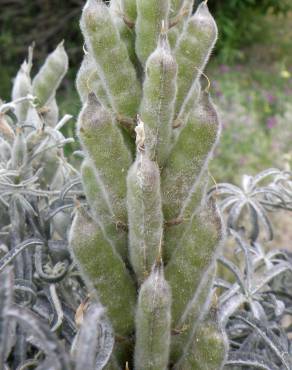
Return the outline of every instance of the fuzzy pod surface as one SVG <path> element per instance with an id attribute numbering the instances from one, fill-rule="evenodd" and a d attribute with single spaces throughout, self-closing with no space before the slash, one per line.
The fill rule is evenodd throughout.
<path id="1" fill-rule="evenodd" d="M 27 149 L 27 142 L 23 131 L 21 128 L 17 128 L 17 131 L 15 139 L 13 143 L 11 154 L 11 165 L 12 169 L 17 169 L 21 168 L 21 166 L 25 164 L 27 160 L 27 154 L 28 156 Z"/>
<path id="2" fill-rule="evenodd" d="M 163 165 L 167 158 L 171 147 L 172 131 L 172 127 L 174 116 L 174 107 L 177 88 L 176 84 L 177 70 L 177 64 L 172 54 L 167 38 L 167 34 L 163 32 L 160 34 L 157 47 L 148 59 L 145 67 L 146 75 L 143 87 L 143 96 L 140 109 L 141 118 L 145 125 L 146 139 L 145 144 L 146 150 L 152 160 L 156 159 L 159 165 Z"/>
<path id="3" fill-rule="evenodd" d="M 131 62 L 129 56 L 126 46 L 121 40 L 119 32 L 115 24 L 108 7 L 101 0 L 88 0 L 83 10 L 80 24 L 87 46 L 95 61 L 98 72 L 109 98 L 112 107 L 116 113 L 133 118 L 137 112 L 141 95 L 141 88 L 134 67 Z"/>
<path id="4" fill-rule="evenodd" d="M 204 68 L 217 39 L 218 32 L 216 24 L 208 9 L 206 2 L 202 2 L 193 16 L 190 17 L 179 39 L 178 39 L 175 51 L 175 55 L 178 65 L 178 90 L 176 104 L 176 112 L 178 115 L 183 105 L 184 105 L 188 102 L 192 89 L 194 83 Z"/>
<path id="5" fill-rule="evenodd" d="M 55 97 L 55 93 L 68 69 L 68 57 L 62 42 L 57 47 L 47 58 L 44 64 L 34 78 L 32 84 L 33 90 L 33 94 L 37 97 L 39 102 L 39 106 L 41 107 L 47 104 L 51 98 Z"/>
<path id="6" fill-rule="evenodd" d="M 158 164 L 150 160 L 146 153 L 138 153 L 137 159 L 129 170 L 127 181 L 127 199 L 129 226 L 129 249 L 130 261 L 140 284 L 150 272 L 159 254 L 161 245 L 163 230 L 163 220 L 160 189 L 160 177 Z"/>
<path id="7" fill-rule="evenodd" d="M 82 144 L 89 157 L 92 161 L 103 185 L 106 190 L 114 214 L 117 220 L 126 224 L 127 217 L 126 212 L 126 180 L 127 172 L 131 164 L 132 160 L 131 154 L 124 142 L 122 135 L 119 129 L 116 125 L 110 112 L 99 103 L 95 95 L 91 93 L 86 104 L 80 114 L 78 121 L 78 134 Z"/>
<path id="8" fill-rule="evenodd" d="M 216 312 L 213 309 L 204 322 L 200 324 L 188 348 L 185 353 L 184 357 L 174 367 L 175 370 L 221 370 L 226 359 L 227 347 L 227 342 L 225 336 L 216 316 Z"/>
<path id="9" fill-rule="evenodd" d="M 182 238 L 192 219 L 199 211 L 204 199 L 208 182 L 208 179 L 206 179 L 206 174 L 205 172 L 200 180 L 182 206 L 181 210 L 177 218 L 171 220 L 165 223 L 164 236 L 164 261 L 167 263 L 170 259 L 175 249 L 181 244 Z"/>
<path id="10" fill-rule="evenodd" d="M 163 24 L 163 21 L 167 22 L 170 8 L 169 0 L 137 0 L 137 18 L 135 26 L 136 36 L 136 43 L 135 45 L 136 53 L 142 65 L 145 65 L 146 61 L 151 53 L 155 50 L 160 32 Z"/>
<path id="11" fill-rule="evenodd" d="M 193 297 L 189 302 L 183 314 L 182 315 L 176 328 L 176 334 L 172 337 L 171 350 L 171 358 L 172 362 L 177 362 L 181 358 L 192 339 L 199 323 L 203 321 L 208 313 L 211 303 L 212 296 L 214 295 L 214 290 L 212 289 L 216 273 L 216 267 L 213 263 L 203 275 L 196 291 Z"/>
<path id="12" fill-rule="evenodd" d="M 130 59 L 134 66 L 138 65 L 137 57 L 135 51 L 135 39 L 134 22 L 134 18 L 129 18 L 131 13 L 136 19 L 136 1 L 134 0 L 134 5 L 132 0 L 128 1 L 128 4 L 124 6 L 124 12 L 122 9 L 122 0 L 114 0 L 110 2 L 109 9 L 114 22 L 119 32 L 121 39 L 125 44 L 127 48 Z M 126 7 L 128 11 L 126 15 Z"/>
<path id="13" fill-rule="evenodd" d="M 148 278 L 142 285 L 139 293 L 137 310 L 136 315 L 136 334 L 135 355 L 134 357 L 136 370 L 166 370 L 168 367 L 171 327 L 171 291 L 168 284 L 164 278 L 162 266 L 156 265 Z"/>
<path id="14" fill-rule="evenodd" d="M 192 192 L 194 187 L 200 180 L 200 175 L 202 171 L 207 165 L 215 145 L 218 139 L 218 134 L 220 131 L 220 126 L 218 116 L 215 107 L 210 99 L 209 94 L 203 91 L 195 108 L 189 116 L 186 125 L 182 130 L 170 154 L 162 173 L 161 178 L 162 188 L 164 217 L 168 220 L 177 218 L 184 203 Z"/>
<path id="15" fill-rule="evenodd" d="M 76 86 L 80 99 L 84 105 L 85 104 L 89 94 L 92 92 L 96 95 L 98 99 L 102 104 L 106 106 L 110 106 L 108 97 L 106 91 L 103 86 L 102 82 L 98 74 L 95 63 L 92 56 L 89 53 L 85 54 L 76 78 Z"/>
<path id="16" fill-rule="evenodd" d="M 30 94 L 32 94 L 32 85 L 30 75 L 30 66 L 25 60 L 19 70 L 15 78 L 12 91 L 12 100 L 14 100 L 25 97 Z M 24 101 L 15 105 L 15 113 L 19 121 L 25 121 L 27 113 L 29 106 L 29 101 Z"/>
<path id="17" fill-rule="evenodd" d="M 123 14 L 127 21 L 131 22 L 135 22 L 137 15 L 137 7 L 136 0 L 121 0 L 121 6 Z"/>
<path id="18" fill-rule="evenodd" d="M 117 228 L 117 222 L 106 191 L 100 179 L 92 161 L 88 158 L 85 158 L 81 167 L 81 175 L 83 186 L 88 204 L 90 205 L 90 209 L 94 220 L 99 223 L 105 234 L 121 256 L 125 259 L 127 256 L 127 238 L 126 233 L 122 230 Z"/>
<path id="19" fill-rule="evenodd" d="M 205 272 L 216 257 L 222 236 L 222 227 L 221 220 L 215 208 L 210 204 L 204 208 L 201 213 L 194 216 L 188 228 L 187 228 L 180 244 L 174 251 L 165 271 L 165 276 L 171 287 L 173 296 L 172 313 L 172 318 L 174 326 L 178 324 L 190 301 L 193 297 Z"/>
<path id="20" fill-rule="evenodd" d="M 123 336 L 131 334 L 134 328 L 134 310 L 136 298 L 136 293 L 133 281 L 127 270 L 125 265 L 121 258 L 113 248 L 109 242 L 105 237 L 100 227 L 91 219 L 86 215 L 85 210 L 78 210 L 72 225 L 69 238 L 71 248 L 73 255 L 90 286 L 94 287 L 102 304 L 106 307 L 106 312 L 116 333 Z"/>

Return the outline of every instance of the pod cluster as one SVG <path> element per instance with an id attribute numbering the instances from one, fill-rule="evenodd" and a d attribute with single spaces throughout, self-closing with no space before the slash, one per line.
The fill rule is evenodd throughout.
<path id="1" fill-rule="evenodd" d="M 77 132 L 84 154 L 81 176 L 88 206 L 78 208 L 70 233 L 70 245 L 72 253 L 91 291 L 101 301 L 114 328 L 116 339 L 114 349 L 107 369 L 124 369 L 127 362 L 130 369 L 141 370 L 188 369 L 221 369 L 225 358 L 225 341 L 214 312 L 208 313 L 214 297 L 213 283 L 216 269 L 216 258 L 222 242 L 222 224 L 214 202 L 204 199 L 208 182 L 208 164 L 219 137 L 220 125 L 217 113 L 207 88 L 201 87 L 202 74 L 217 38 L 216 24 L 207 7 L 207 1 L 203 1 L 193 14 L 193 0 L 111 0 L 110 5 L 98 0 L 87 0 L 80 22 L 85 42 L 85 55 L 77 77 L 76 84 L 83 106 L 78 119 Z"/>

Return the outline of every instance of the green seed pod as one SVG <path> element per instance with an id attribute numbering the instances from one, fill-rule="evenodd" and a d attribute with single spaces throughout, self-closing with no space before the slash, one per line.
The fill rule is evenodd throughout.
<path id="1" fill-rule="evenodd" d="M 127 255 L 127 236 L 124 230 L 117 227 L 117 220 L 116 220 L 106 191 L 91 160 L 86 157 L 81 167 L 81 176 L 84 190 L 93 218 L 100 226 L 109 240 L 123 258 L 126 259 Z"/>
<path id="2" fill-rule="evenodd" d="M 172 135 L 172 127 L 174 116 L 174 108 L 176 93 L 176 87 L 177 65 L 171 52 L 166 33 L 163 32 L 160 36 L 156 50 L 151 54 L 146 63 L 146 75 L 143 87 L 143 97 L 140 109 L 141 120 L 145 123 L 145 128 L 146 136 L 145 147 L 151 160 L 157 160 L 159 165 L 163 165 L 170 151 Z"/>
<path id="3" fill-rule="evenodd" d="M 38 74 L 34 77 L 32 85 L 33 87 L 33 94 L 38 98 L 39 102 L 39 106 L 42 107 L 48 103 L 55 95 L 56 91 L 68 69 L 68 57 L 62 42 L 57 47 L 47 58 L 44 64 L 39 71 Z"/>
<path id="4" fill-rule="evenodd" d="M 112 0 L 110 3 L 109 9 L 113 20 L 116 26 L 119 31 L 120 36 L 122 40 L 125 44 L 127 48 L 129 55 L 130 59 L 134 66 L 137 66 L 138 60 L 135 51 L 135 40 L 134 23 L 134 19 L 132 20 L 123 12 L 122 7 L 122 0 Z M 128 3 L 133 2 L 132 0 L 124 0 L 128 2 Z M 135 13 L 136 11 L 136 0 L 134 0 L 135 6 Z M 136 19 L 136 14 L 135 17 Z"/>
<path id="5" fill-rule="evenodd" d="M 76 87 L 79 94 L 80 99 L 84 105 L 88 97 L 89 93 L 94 92 L 100 102 L 104 105 L 110 107 L 108 97 L 101 80 L 98 74 L 96 65 L 91 55 L 88 53 L 84 56 L 79 70 L 77 74 L 76 81 Z"/>
<path id="6" fill-rule="evenodd" d="M 177 218 L 166 222 L 166 226 L 164 232 L 164 261 L 167 263 L 170 259 L 175 249 L 177 248 L 181 241 L 182 237 L 189 226 L 193 217 L 198 211 L 205 196 L 207 190 L 208 182 L 207 174 L 205 172 L 198 183 L 184 203 L 180 212 Z"/>
<path id="7" fill-rule="evenodd" d="M 119 129 L 114 123 L 112 116 L 98 101 L 93 93 L 91 93 L 86 104 L 80 114 L 78 120 L 78 135 L 82 143 L 84 148 L 93 162 L 101 181 L 106 189 L 109 200 L 115 216 L 116 220 L 127 223 L 126 198 L 126 175 L 132 161 L 131 155 L 123 140 L 122 134 Z"/>
<path id="8" fill-rule="evenodd" d="M 184 0 L 171 0 L 170 12 L 170 16 L 172 16 L 176 15 L 179 11 L 182 5 Z"/>
<path id="9" fill-rule="evenodd" d="M 150 276 L 142 285 L 139 293 L 138 304 L 136 315 L 136 334 L 135 357 L 135 370 L 166 370 L 168 366 L 169 351 L 171 331 L 171 292 L 167 282 L 165 281 L 162 266 L 155 266 Z"/>
<path id="10" fill-rule="evenodd" d="M 193 297 L 199 285 L 201 278 L 215 258 L 221 243 L 222 235 L 221 226 L 221 221 L 214 206 L 210 207 L 205 206 L 204 212 L 194 216 L 179 245 L 175 250 L 165 270 L 165 276 L 171 287 L 173 296 L 172 313 L 173 325 L 178 325 L 183 314 L 187 308 L 188 304 Z"/>
<path id="11" fill-rule="evenodd" d="M 174 366 L 174 370 L 178 370 L 182 369 L 187 370 L 219 370 L 223 368 L 228 350 L 228 342 L 226 336 L 223 331 L 218 322 L 216 312 L 211 312 L 206 320 L 200 324 L 194 336 L 186 348 L 183 358 Z"/>
<path id="12" fill-rule="evenodd" d="M 126 17 L 127 21 L 133 22 L 134 23 L 136 19 L 137 15 L 137 7 L 136 0 L 121 0 L 121 6 L 123 13 L 124 16 Z"/>
<path id="13" fill-rule="evenodd" d="M 216 268 L 213 263 L 202 277 L 194 296 L 189 302 L 185 311 L 180 319 L 179 323 L 175 330 L 176 332 L 172 338 L 171 349 L 171 362 L 176 363 L 182 356 L 186 347 L 193 337 L 196 329 L 205 318 L 210 307 L 212 297 L 214 296 L 214 290 L 212 289 L 216 273 Z"/>
<path id="14" fill-rule="evenodd" d="M 27 161 L 27 143 L 22 129 L 18 128 L 17 129 L 16 136 L 14 141 L 13 143 L 11 155 L 11 168 L 15 170 L 16 170 L 23 166 Z"/>
<path id="15" fill-rule="evenodd" d="M 172 0 L 173 3 L 170 20 L 170 28 L 168 34 L 169 39 L 171 47 L 175 49 L 176 44 L 183 30 L 185 24 L 191 15 L 193 10 L 194 0 Z"/>
<path id="16" fill-rule="evenodd" d="M 127 270 L 124 263 L 112 247 L 110 243 L 105 237 L 100 227 L 87 216 L 84 210 L 79 209 L 75 217 L 70 231 L 69 240 L 69 244 L 75 258 L 88 283 L 88 285 L 95 288 L 102 304 L 107 308 L 106 312 L 111 322 L 116 333 L 122 336 L 126 336 L 131 334 L 134 328 L 134 309 L 136 297 L 136 293 L 134 283 Z"/>
<path id="17" fill-rule="evenodd" d="M 116 112 L 127 117 L 134 117 L 137 112 L 141 95 L 141 88 L 134 68 L 130 60 L 125 44 L 121 41 L 118 29 L 115 25 L 108 7 L 100 0 L 88 0 L 83 10 L 81 21 L 81 26 L 89 52 L 93 55 L 97 65 L 97 70 L 109 97 L 111 105 Z"/>
<path id="18" fill-rule="evenodd" d="M 12 101 L 20 98 L 25 97 L 30 94 L 32 94 L 32 87 L 30 75 L 30 66 L 25 60 L 19 70 L 14 81 L 12 92 Z M 21 122 L 25 121 L 27 113 L 29 106 L 29 101 L 24 101 L 15 105 L 15 113 L 19 121 Z"/>
<path id="19" fill-rule="evenodd" d="M 42 114 L 44 121 L 45 125 L 53 128 L 57 125 L 59 118 L 59 109 L 55 98 L 52 98 L 47 104 Z"/>
<path id="20" fill-rule="evenodd" d="M 25 124 L 32 126 L 37 130 L 41 130 L 43 127 L 43 123 L 44 123 L 37 109 L 31 104 L 29 104 L 29 105 L 26 117 Z M 31 128 L 25 128 L 25 130 L 31 133 Z M 32 135 L 35 136 L 35 134 Z"/>
<path id="21" fill-rule="evenodd" d="M 209 58 L 211 52 L 216 42 L 218 33 L 216 24 L 208 9 L 206 2 L 202 2 L 194 15 L 190 17 L 176 45 L 175 55 L 178 65 L 178 90 L 176 104 L 176 113 L 179 113 L 183 105 L 190 99 L 191 91 L 193 84 L 203 70 Z"/>
<path id="22" fill-rule="evenodd" d="M 0 136 L 0 162 L 2 162 L 7 163 L 11 156 L 11 147 L 9 143 L 2 138 Z"/>
<path id="23" fill-rule="evenodd" d="M 11 122 L 11 118 L 8 115 L 0 114 L 0 137 L 2 138 L 10 144 L 12 144 L 14 140 L 15 136 L 13 129 L 12 130 L 11 125 L 13 125 L 13 122 Z"/>
<path id="24" fill-rule="evenodd" d="M 173 124 L 174 129 L 173 136 L 173 141 L 175 142 L 180 133 L 182 129 L 186 124 L 190 113 L 199 104 L 199 100 L 202 93 L 201 90 L 200 80 L 196 80 L 193 84 L 190 91 L 187 99 L 185 99 L 184 103 L 176 117 L 176 118 Z"/>
<path id="25" fill-rule="evenodd" d="M 160 190 L 160 177 L 158 165 L 154 162 L 150 160 L 145 152 L 141 152 L 132 166 L 129 171 L 127 179 L 127 198 L 129 225 L 129 247 L 130 261 L 140 283 L 148 276 L 159 253 L 161 245 L 163 229 L 163 220 Z"/>
<path id="26" fill-rule="evenodd" d="M 162 185 L 163 205 L 164 215 L 167 221 L 177 218 L 184 203 L 200 180 L 203 170 L 207 165 L 218 138 L 219 126 L 219 121 L 217 113 L 208 93 L 203 91 L 196 107 L 190 114 L 186 125 L 182 130 L 179 136 L 163 170 L 161 180 Z"/>
<path id="27" fill-rule="evenodd" d="M 137 0 L 137 18 L 135 27 L 136 33 L 136 43 L 135 45 L 136 53 L 141 63 L 145 65 L 146 61 L 151 53 L 155 50 L 161 30 L 164 21 L 167 22 L 170 8 L 169 0 Z M 167 24 L 164 26 L 168 27 Z"/>

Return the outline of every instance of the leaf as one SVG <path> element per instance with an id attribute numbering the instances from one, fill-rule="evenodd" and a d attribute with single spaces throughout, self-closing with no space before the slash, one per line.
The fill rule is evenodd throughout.
<path id="1" fill-rule="evenodd" d="M 231 353 L 229 354 L 229 358 L 225 365 L 226 367 L 235 366 L 247 366 L 249 370 L 250 369 L 254 368 L 260 370 L 258 369 L 265 370 L 279 370 L 277 366 L 273 364 L 269 361 L 269 362 L 263 357 L 259 355 L 250 353 L 239 353 L 235 352 L 237 353 Z"/>
<path id="2" fill-rule="evenodd" d="M 25 241 L 17 245 L 6 254 L 0 261 L 0 272 L 10 263 L 11 263 L 14 258 L 26 248 L 30 246 L 34 246 L 39 245 L 43 246 L 44 242 L 42 240 L 38 239 L 35 239 L 31 238 L 33 239 L 28 239 Z"/>
<path id="3" fill-rule="evenodd" d="M 239 318 L 254 329 L 258 333 L 262 339 L 266 344 L 275 354 L 285 367 L 287 370 L 291 370 L 292 362 L 287 348 L 283 348 L 279 339 L 269 328 L 263 325 L 261 321 L 255 318 L 251 318 L 247 313 L 241 313 L 236 315 L 237 318 Z"/>
<path id="4" fill-rule="evenodd" d="M 72 370 L 70 365 L 68 356 L 65 351 L 63 347 L 59 342 L 56 336 L 51 332 L 49 327 L 27 308 L 14 305 L 7 311 L 7 317 L 11 319 L 15 319 L 21 326 L 25 328 L 26 332 L 31 333 L 33 338 L 37 339 L 32 341 L 42 350 L 43 350 L 47 357 L 52 359 L 54 362 L 54 370 Z"/>
<path id="5" fill-rule="evenodd" d="M 7 354 L 7 340 L 9 328 L 9 321 L 7 315 L 10 306 L 12 301 L 13 290 L 13 286 L 12 279 L 13 281 L 12 272 L 12 268 L 5 269 L 0 275 L 0 370 L 3 370 L 5 367 L 6 358 Z"/>
<path id="6" fill-rule="evenodd" d="M 262 206 L 258 203 L 255 202 L 251 200 L 250 199 L 249 204 L 255 211 L 259 219 L 263 225 L 267 234 L 268 241 L 273 239 L 273 233 L 272 226 L 267 216 L 266 217 L 266 213 Z"/>
<path id="7" fill-rule="evenodd" d="M 76 370 L 101 370 L 107 363 L 112 352 L 114 343 L 114 338 L 112 330 L 107 320 L 104 315 L 104 310 L 99 303 L 91 303 L 84 316 L 83 322 L 74 343 L 74 354 L 76 365 Z"/>

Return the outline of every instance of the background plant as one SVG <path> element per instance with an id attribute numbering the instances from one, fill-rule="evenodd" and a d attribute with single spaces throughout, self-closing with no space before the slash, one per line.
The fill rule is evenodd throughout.
<path id="1" fill-rule="evenodd" d="M 272 224 L 269 219 L 269 213 L 284 209 L 291 212 L 291 172 L 274 169 L 269 169 L 255 176 L 243 176 L 243 189 L 229 184 L 219 184 L 210 189 L 210 194 L 215 193 L 219 200 L 219 206 L 226 215 L 230 241 L 229 248 L 225 250 L 225 256 L 220 256 L 219 261 L 224 268 L 218 278 L 216 284 L 222 291 L 218 300 L 220 316 L 225 323 L 230 342 L 230 352 L 225 367 L 237 369 L 251 368 L 260 369 L 291 369 L 291 296 L 290 292 L 292 279 L 291 253 L 287 250 L 278 248 L 268 249 L 263 247 L 262 243 L 273 238 Z"/>
<path id="2" fill-rule="evenodd" d="M 80 194 L 80 190 L 71 191 L 70 182 L 76 183 L 79 174 L 66 160 L 63 150 L 64 145 L 72 142 L 73 138 L 65 139 L 60 130 L 73 116 L 66 115 L 60 119 L 55 97 L 56 91 L 68 67 L 68 59 L 62 43 L 48 57 L 44 64 L 35 76 L 31 79 L 32 57 L 33 51 L 30 47 L 28 59 L 24 61 L 15 79 L 12 92 L 13 101 L 6 103 L 0 102 L 0 192 L 1 232 L 0 268 L 1 274 L 0 369 L 19 369 L 33 366 L 40 369 L 68 369 L 72 365 L 68 351 L 78 328 L 74 319 L 75 311 L 86 296 L 82 282 L 67 249 L 67 231 L 71 224 L 70 214 L 75 204 L 74 198 Z M 88 315 L 96 318 L 101 317 L 103 311 L 95 306 Z M 62 346 L 58 340 L 56 332 L 63 342 Z M 96 337 L 100 329 L 97 321 Z M 13 265 L 13 270 L 8 265 Z"/>

